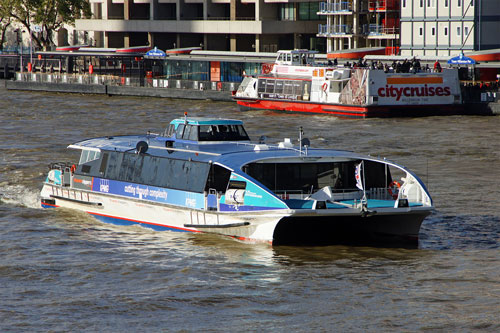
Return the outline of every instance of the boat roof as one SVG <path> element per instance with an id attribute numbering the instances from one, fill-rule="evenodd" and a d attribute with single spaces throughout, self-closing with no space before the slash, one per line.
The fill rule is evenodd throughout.
<path id="1" fill-rule="evenodd" d="M 322 149 L 293 146 L 291 139 L 286 139 L 282 142 L 274 145 L 258 143 L 253 143 L 249 141 L 202 141 L 178 140 L 173 137 L 147 132 L 146 134 L 99 137 L 85 140 L 71 144 L 68 148 L 83 150 L 98 151 L 126 152 L 135 153 L 139 150 L 148 155 L 174 159 L 180 159 L 212 163 L 217 163 L 233 170 L 239 170 L 245 165 L 253 162 L 265 160 L 272 160 L 278 163 L 291 161 L 304 163 L 313 162 L 326 162 L 364 159 L 394 164 L 385 160 L 348 151 L 331 149 Z M 243 125 L 242 120 L 198 117 L 187 117 L 172 120 L 170 124 L 184 124 L 186 120 L 190 125 Z"/>
<path id="2" fill-rule="evenodd" d="M 71 144 L 68 148 L 97 151 L 111 151 L 135 153 L 137 144 L 142 141 L 148 143 L 147 155 L 156 156 L 174 159 L 189 159 L 193 161 L 215 163 L 225 166 L 233 170 L 239 170 L 245 165 L 256 161 L 272 159 L 278 162 L 286 162 L 292 160 L 298 162 L 330 162 L 334 160 L 342 161 L 349 160 L 366 159 L 379 160 L 379 159 L 343 150 L 302 148 L 302 152 L 298 147 L 282 147 L 274 145 L 244 142 L 224 142 L 203 144 L 184 142 L 176 142 L 173 147 L 166 147 L 165 142 L 171 139 L 155 134 L 147 134 L 143 135 L 112 136 L 89 139 Z"/>
<path id="3" fill-rule="evenodd" d="M 178 118 L 171 121 L 170 124 L 174 124 L 175 125 L 187 123 L 191 125 L 243 125 L 243 121 L 239 120 L 229 119 L 218 118 L 200 117 L 188 117 L 184 118 Z"/>

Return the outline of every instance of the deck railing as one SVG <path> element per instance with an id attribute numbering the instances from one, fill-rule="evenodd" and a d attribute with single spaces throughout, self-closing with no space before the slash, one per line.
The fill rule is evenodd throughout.
<path id="1" fill-rule="evenodd" d="M 340 35 L 352 34 L 352 25 L 326 25 L 320 24 L 318 27 L 318 34 L 325 36 Z"/>
<path id="2" fill-rule="evenodd" d="M 388 27 L 381 25 L 373 24 L 369 24 L 368 27 L 368 34 L 373 35 L 394 35 L 399 33 L 399 28 L 395 27 Z"/>
<path id="3" fill-rule="evenodd" d="M 15 76 L 16 81 L 43 83 L 66 84 L 99 85 L 116 86 L 146 87 L 147 88 L 170 88 L 183 89 L 206 90 L 228 91 L 232 92 L 237 90 L 239 83 L 235 82 L 206 81 L 200 80 L 165 79 L 159 78 L 127 77 L 116 75 L 82 74 L 52 73 L 17 72 Z"/>
<path id="4" fill-rule="evenodd" d="M 344 189 L 340 190 L 336 189 L 332 189 L 333 199 L 334 201 L 353 200 L 358 200 L 362 199 L 363 195 L 363 191 L 357 189 Z M 300 190 L 278 190 L 273 192 L 284 200 L 289 199 L 298 199 L 305 200 L 311 193 Z M 372 188 L 366 191 L 367 199 L 382 200 L 394 200 L 387 188 Z M 312 192 L 316 192 L 316 190 Z"/>
<path id="5" fill-rule="evenodd" d="M 329 14 L 333 13 L 350 12 L 352 11 L 352 2 L 350 1 L 342 1 L 338 2 L 334 2 L 332 3 L 322 2 L 320 3 L 319 14 Z"/>

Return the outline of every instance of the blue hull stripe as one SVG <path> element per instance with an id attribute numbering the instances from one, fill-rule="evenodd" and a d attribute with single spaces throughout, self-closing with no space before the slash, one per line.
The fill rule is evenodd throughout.
<path id="1" fill-rule="evenodd" d="M 102 214 L 86 212 L 91 215 L 97 219 L 102 222 L 111 224 L 128 226 L 133 225 L 142 225 L 158 231 L 164 231 L 166 230 L 180 232 L 200 232 L 200 231 L 185 229 L 180 227 L 176 227 L 157 224 L 155 223 L 124 218 L 120 218 Z M 56 208 L 60 206 L 45 203 L 41 203 L 42 208 Z"/>
<path id="2" fill-rule="evenodd" d="M 150 222 L 136 220 L 116 217 L 107 215 L 90 212 L 86 212 L 93 216 L 97 219 L 103 222 L 118 225 L 130 226 L 131 225 L 142 225 L 158 231 L 163 231 L 167 230 L 181 232 L 200 232 L 197 231 L 186 229 L 179 227 L 168 226 L 154 223 Z"/>

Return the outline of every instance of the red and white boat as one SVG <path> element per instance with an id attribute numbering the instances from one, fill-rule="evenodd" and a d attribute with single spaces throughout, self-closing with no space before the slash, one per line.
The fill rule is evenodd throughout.
<path id="1" fill-rule="evenodd" d="M 363 67 L 356 68 L 319 64 L 315 62 L 315 51 L 301 50 L 279 51 L 273 69 L 257 77 L 245 77 L 233 97 L 242 109 L 260 109 L 354 117 L 374 117 L 436 115 L 458 113 L 462 110 L 462 99 L 457 69 L 444 69 L 440 72 L 397 73 Z"/>

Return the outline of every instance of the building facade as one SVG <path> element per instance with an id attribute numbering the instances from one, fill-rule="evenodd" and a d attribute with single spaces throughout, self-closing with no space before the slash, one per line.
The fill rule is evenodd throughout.
<path id="1" fill-rule="evenodd" d="M 401 0 L 401 55 L 406 56 L 456 56 L 462 52 L 481 51 L 500 48 L 500 39 L 497 34 L 500 29 L 500 0 Z"/>
<path id="2" fill-rule="evenodd" d="M 400 0 L 329 0 L 320 4 L 320 15 L 326 17 L 326 23 L 319 26 L 318 36 L 326 37 L 327 43 L 327 52 L 368 47 L 397 47 L 399 44 L 399 34 Z"/>
<path id="3" fill-rule="evenodd" d="M 76 30 L 92 32 L 96 46 L 115 48 L 149 45 L 164 49 L 191 47 L 201 47 L 208 50 L 274 52 L 279 49 L 306 48 L 324 51 L 324 39 L 316 37 L 318 26 L 325 19 L 318 15 L 320 1 L 286 0 L 90 0 L 94 17 L 76 21 Z"/>

